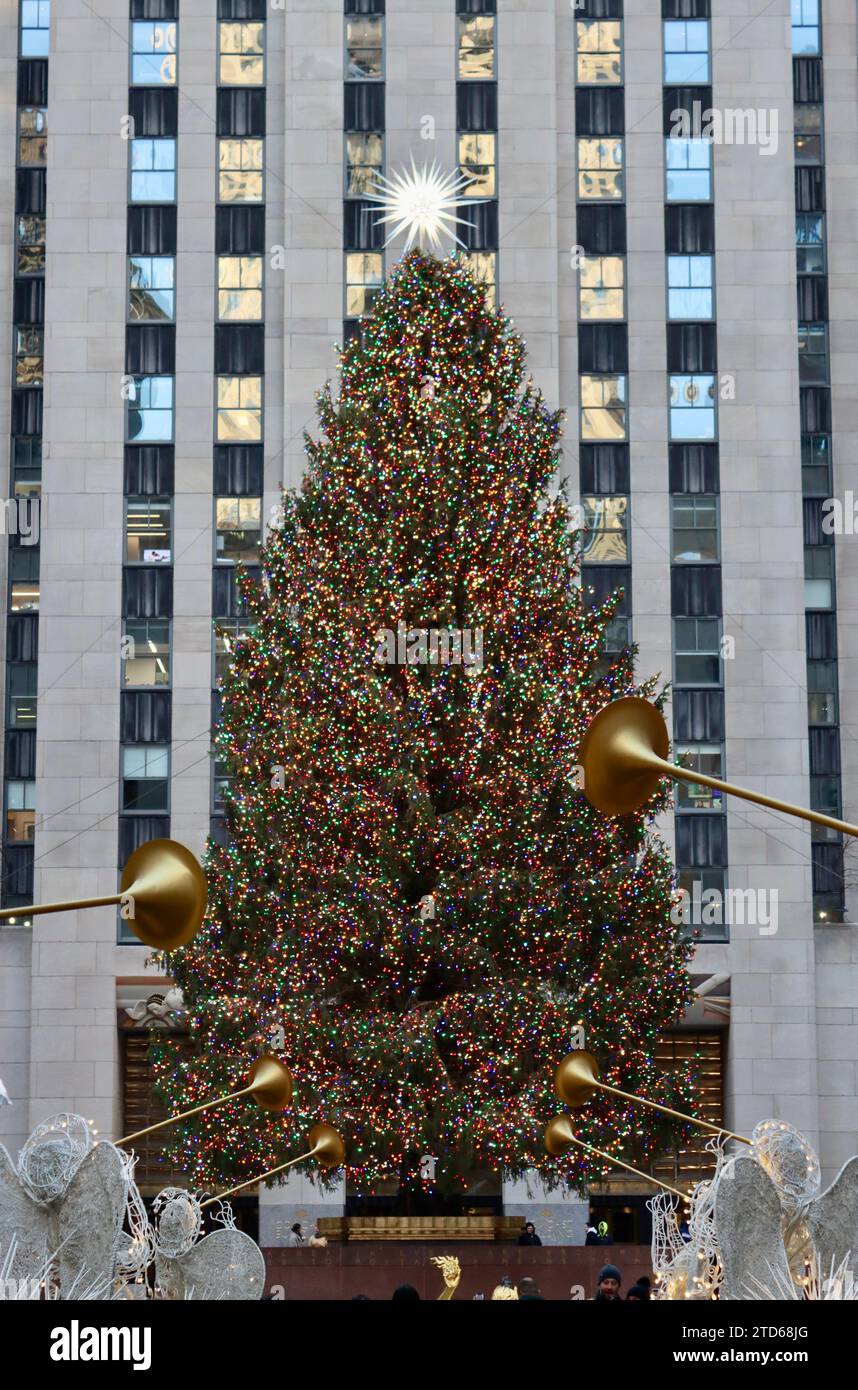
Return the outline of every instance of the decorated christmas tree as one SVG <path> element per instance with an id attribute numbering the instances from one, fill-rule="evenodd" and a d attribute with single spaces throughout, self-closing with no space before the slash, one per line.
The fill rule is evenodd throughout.
<path id="1" fill-rule="evenodd" d="M 390 1177 L 413 1183 L 423 1154 L 435 1156 L 437 1180 L 456 1187 L 476 1165 L 513 1174 L 537 1168 L 549 1181 L 595 1177 L 607 1170 L 577 1148 L 558 1161 L 543 1151 L 543 1125 L 561 1108 L 552 1088 L 556 1065 L 581 1040 L 600 1060 L 604 1080 L 668 1104 L 694 1108 L 689 1077 L 661 1074 L 653 1059 L 657 1039 L 688 1002 L 687 949 L 671 922 L 672 865 L 650 827 L 659 800 L 640 813 L 611 821 L 589 806 L 579 785 L 578 748 L 592 715 L 619 694 L 656 695 L 654 683 L 634 687 L 631 651 L 607 663 L 602 639 L 619 597 L 594 610 L 579 587 L 578 538 L 559 477 L 561 420 L 525 376 L 525 346 L 460 262 L 412 252 L 395 267 L 360 335 L 343 351 L 339 395 L 323 389 L 303 486 L 285 499 L 262 555 L 262 584 L 247 592 L 254 628 L 239 644 L 224 688 L 219 750 L 233 777 L 226 797 L 228 845 L 208 848 L 209 909 L 203 930 L 168 962 L 188 1005 L 190 1055 L 161 1039 L 155 1045 L 159 1091 L 173 1112 L 237 1088 L 255 1057 L 276 1050 L 296 1076 L 295 1106 L 275 1117 L 242 1100 L 200 1116 L 177 1131 L 173 1150 L 192 1183 L 239 1182 L 303 1152 L 306 1129 L 326 1119 L 346 1138 L 350 1179 L 364 1192 Z M 642 1108 L 599 1095 L 575 1118 L 576 1132 L 588 1143 L 647 1163 L 671 1134 Z"/>

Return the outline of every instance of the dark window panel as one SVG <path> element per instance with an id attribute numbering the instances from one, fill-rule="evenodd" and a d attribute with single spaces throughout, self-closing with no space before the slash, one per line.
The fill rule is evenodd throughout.
<path id="1" fill-rule="evenodd" d="M 626 210 L 624 205 L 593 205 L 579 204 L 577 208 L 577 240 L 587 254 L 623 254 L 627 251 Z"/>
<path id="2" fill-rule="evenodd" d="M 808 660 L 835 660 L 837 656 L 836 616 L 832 613 L 818 612 L 809 612 L 805 614 L 806 630 L 806 647 Z"/>
<path id="3" fill-rule="evenodd" d="M 699 205 L 674 205 L 665 207 L 665 232 L 666 250 L 668 254 L 714 253 L 714 208 L 710 203 Z"/>
<path id="4" fill-rule="evenodd" d="M 343 322 L 343 345 L 346 346 L 353 340 L 361 337 L 361 320 L 355 319 L 345 319 Z"/>
<path id="5" fill-rule="evenodd" d="M 214 495 L 249 496 L 261 495 L 263 491 L 263 447 L 259 445 L 217 445 L 214 451 Z"/>
<path id="6" fill-rule="evenodd" d="M 582 584 L 586 605 L 592 607 L 601 607 L 615 590 L 622 589 L 623 593 L 616 611 L 616 616 L 629 616 L 631 612 L 631 571 L 629 566 L 599 565 L 584 565 L 582 569 Z"/>
<path id="7" fill-rule="evenodd" d="M 3 906 L 15 906 L 20 902 L 33 901 L 34 869 L 34 845 L 11 845 L 4 848 L 3 853 L 2 898 Z"/>
<path id="8" fill-rule="evenodd" d="M 11 432 L 13 436 L 42 436 L 43 391 L 39 388 L 12 389 Z"/>
<path id="9" fill-rule="evenodd" d="M 580 444 L 579 449 L 580 493 L 611 494 L 629 493 L 630 488 L 630 456 L 629 445 L 624 443 Z"/>
<path id="10" fill-rule="evenodd" d="M 384 84 L 379 82 L 346 82 L 344 86 L 344 130 L 349 131 L 379 131 L 385 128 L 385 91 Z"/>
<path id="11" fill-rule="evenodd" d="M 804 166 L 795 168 L 795 204 L 797 212 L 805 212 L 822 211 L 825 207 L 825 192 L 824 171 L 823 167 Z"/>
<path id="12" fill-rule="evenodd" d="M 669 458 L 670 492 L 675 493 L 691 493 L 710 494 L 719 492 L 719 464 L 718 445 L 713 443 L 669 444 Z"/>
<path id="13" fill-rule="evenodd" d="M 812 871 L 812 885 L 814 894 L 822 894 L 831 895 L 842 899 L 843 889 L 843 846 L 837 843 L 825 842 L 812 842 L 811 847 Z"/>
<path id="14" fill-rule="evenodd" d="M 803 519 L 804 545 L 809 546 L 834 545 L 834 533 L 823 531 L 823 504 L 825 499 L 821 497 L 804 498 L 802 503 Z"/>
<path id="15" fill-rule="evenodd" d="M 265 240 L 265 206 L 243 207 L 217 206 L 216 211 L 216 227 L 215 234 L 217 254 L 264 254 L 266 249 Z"/>
<path id="16" fill-rule="evenodd" d="M 20 779 L 33 779 L 36 775 L 36 729 L 11 729 L 6 732 L 4 774 L 7 778 Z"/>
<path id="17" fill-rule="evenodd" d="M 581 323 L 578 329 L 578 370 L 584 373 L 628 373 L 628 332 L 626 324 L 596 323 Z"/>
<path id="18" fill-rule="evenodd" d="M 213 616 L 215 620 L 234 619 L 246 619 L 248 615 L 246 603 L 239 592 L 235 567 L 222 566 L 213 570 Z M 245 572 L 251 580 L 258 580 L 261 571 L 254 567 L 248 567 Z"/>
<path id="19" fill-rule="evenodd" d="M 671 612 L 674 617 L 716 617 L 722 614 L 721 581 L 720 566 L 711 565 L 705 566 L 684 565 L 673 567 L 671 571 Z"/>
<path id="20" fill-rule="evenodd" d="M 137 20 L 176 20 L 179 16 L 179 0 L 130 0 L 130 18 Z"/>
<path id="21" fill-rule="evenodd" d="M 173 614 L 173 567 L 123 568 L 123 615 L 127 618 L 171 618 Z"/>
<path id="22" fill-rule="evenodd" d="M 457 130 L 466 132 L 471 131 L 492 131 L 497 129 L 497 84 L 493 82 L 477 81 L 465 81 L 456 83 L 456 110 Z"/>
<path id="23" fill-rule="evenodd" d="M 136 815 L 120 815 L 119 820 L 119 870 L 123 869 L 134 851 L 142 845 L 156 839 L 170 838 L 170 816 Z"/>
<path id="24" fill-rule="evenodd" d="M 690 814 L 675 816 L 677 866 L 685 868 L 727 867 L 727 855 L 726 816 L 711 814 Z"/>
<path id="25" fill-rule="evenodd" d="M 467 208 L 464 214 L 473 225 L 467 225 L 463 222 L 457 223 L 457 231 L 467 250 L 472 251 L 497 249 L 498 243 L 498 202 L 493 200 Z"/>
<path id="26" fill-rule="evenodd" d="M 624 90 L 620 87 L 577 87 L 575 95 L 575 127 L 577 136 L 622 135 L 625 129 L 624 116 Z"/>
<path id="27" fill-rule="evenodd" d="M 177 247 L 177 209 L 175 205 L 142 205 L 128 207 L 127 251 L 129 255 L 175 255 Z"/>
<path id="28" fill-rule="evenodd" d="M 576 0 L 574 13 L 577 19 L 623 18 L 623 0 Z"/>
<path id="29" fill-rule="evenodd" d="M 800 276 L 797 280 L 797 316 L 800 323 L 818 323 L 827 321 L 829 317 L 827 276 L 822 275 Z"/>
<path id="30" fill-rule="evenodd" d="M 669 323 L 667 327 L 667 357 L 668 371 L 672 373 L 715 373 L 717 369 L 716 338 L 716 325 L 712 323 Z"/>
<path id="31" fill-rule="evenodd" d="M 241 20 L 252 21 L 265 21 L 267 17 L 267 0 L 218 0 L 218 19 L 224 21 L 237 21 Z"/>
<path id="32" fill-rule="evenodd" d="M 343 201 L 344 230 L 344 247 L 345 251 L 356 250 L 374 250 L 383 248 L 386 232 L 380 220 L 381 212 L 380 208 L 371 202 L 356 199 Z"/>
<path id="33" fill-rule="evenodd" d="M 211 840 L 217 845 L 226 848 L 229 843 L 229 832 L 226 818 L 222 816 L 214 816 L 210 818 L 209 835 Z"/>
<path id="34" fill-rule="evenodd" d="M 14 284 L 13 322 L 17 324 L 42 324 L 44 320 L 45 288 L 44 279 L 41 276 L 15 279 Z"/>
<path id="35" fill-rule="evenodd" d="M 216 324 L 215 331 L 214 371 L 219 375 L 261 375 L 264 371 L 264 324 Z"/>
<path id="36" fill-rule="evenodd" d="M 35 662 L 38 657 L 38 615 L 29 613 L 23 614 L 9 614 L 7 619 L 6 636 L 6 662 Z"/>
<path id="37" fill-rule="evenodd" d="M 817 103 L 823 101 L 823 85 L 822 60 L 818 57 L 793 57 L 793 83 L 794 101 L 798 103 L 812 102 Z"/>
<path id="38" fill-rule="evenodd" d="M 127 744 L 148 743 L 164 744 L 171 742 L 171 693 L 164 691 L 121 691 L 120 736 L 122 742 Z"/>
<path id="39" fill-rule="evenodd" d="M 134 324 L 128 326 L 126 332 L 126 372 L 133 375 L 173 375 L 175 370 L 175 324 Z"/>
<path id="40" fill-rule="evenodd" d="M 217 135 L 224 137 L 264 136 L 266 132 L 265 88 L 219 88 L 217 94 Z"/>
<path id="41" fill-rule="evenodd" d="M 126 496 L 161 496 L 173 494 L 174 489 L 174 466 L 175 450 L 173 445 L 150 445 L 126 445 L 124 455 L 124 480 L 123 491 Z"/>
<path id="42" fill-rule="evenodd" d="M 699 111 L 701 125 L 704 121 L 704 113 L 712 109 L 712 86 L 670 86 L 663 89 L 663 119 L 665 136 L 669 136 L 677 120 L 676 112 L 687 112 L 690 134 L 695 135 L 694 122 L 695 107 Z"/>
<path id="43" fill-rule="evenodd" d="M 166 86 L 154 88 L 136 87 L 129 90 L 129 112 L 133 121 L 133 134 L 135 138 L 146 137 L 175 137 L 178 133 L 178 89 Z"/>
<path id="44" fill-rule="evenodd" d="M 48 59 L 20 59 L 17 66 L 17 106 L 46 106 L 48 101 Z"/>
<path id="45" fill-rule="evenodd" d="M 715 689 L 676 689 L 673 693 L 673 711 L 674 739 L 684 742 L 721 742 L 725 735 L 723 691 Z"/>
<path id="46" fill-rule="evenodd" d="M 707 19 L 711 17 L 711 0 L 662 0 L 662 18 L 667 19 Z"/>
<path id="47" fill-rule="evenodd" d="M 821 433 L 831 433 L 831 409 L 830 388 L 825 386 L 800 387 L 801 432 L 806 434 Z"/>
<path id="48" fill-rule="evenodd" d="M 46 170 L 42 168 L 18 168 L 16 172 L 16 212 L 20 214 L 46 214 Z"/>
<path id="49" fill-rule="evenodd" d="M 839 730 L 834 728 L 811 727 L 808 732 L 809 736 L 810 775 L 840 776 L 840 743 Z"/>
<path id="50" fill-rule="evenodd" d="M 456 13 L 464 15 L 493 14 L 497 13 L 497 5 L 496 0 L 456 0 Z M 349 5 L 356 3 L 356 0 L 346 0 L 346 12 L 349 13 Z M 373 3 L 373 0 L 357 0 L 358 3 Z M 382 7 L 382 13 L 384 0 L 380 0 Z"/>

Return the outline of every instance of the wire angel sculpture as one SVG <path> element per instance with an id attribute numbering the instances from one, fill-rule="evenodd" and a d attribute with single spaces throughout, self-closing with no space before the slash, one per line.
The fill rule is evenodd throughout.
<path id="1" fill-rule="evenodd" d="M 250 1301 L 261 1299 L 265 1284 L 265 1262 L 258 1245 L 247 1235 L 236 1228 L 231 1208 L 220 1202 L 216 1218 L 223 1228 L 200 1239 L 202 1224 L 201 1204 L 198 1195 L 173 1187 L 162 1190 L 153 1203 L 153 1213 L 157 1218 L 154 1239 L 156 1281 L 162 1297 L 171 1300 L 207 1301 L 211 1300 Z"/>
<path id="2" fill-rule="evenodd" d="M 723 1139 L 715 1137 L 706 1146 L 715 1158 L 715 1173 L 712 1179 L 697 1184 L 690 1198 L 687 1219 L 687 1236 L 682 1233 L 676 1209 L 669 1194 L 661 1193 L 647 1202 L 653 1218 L 652 1261 L 656 1282 L 653 1298 L 657 1300 L 707 1300 L 716 1296 L 722 1281 L 723 1273 L 714 1215 L 714 1202 L 720 1176 L 726 1162 Z"/>
<path id="3" fill-rule="evenodd" d="M 133 1178 L 134 1160 L 109 1142 L 96 1142 L 88 1123 L 79 1115 L 62 1113 L 48 1118 L 36 1127 L 20 1152 L 17 1167 L 0 1144 L 0 1248 L 15 1251 L 11 1277 L 20 1280 L 39 1278 L 65 1299 L 73 1288 L 77 1299 L 103 1298 L 104 1291 L 142 1274 L 153 1253 L 145 1211 Z"/>

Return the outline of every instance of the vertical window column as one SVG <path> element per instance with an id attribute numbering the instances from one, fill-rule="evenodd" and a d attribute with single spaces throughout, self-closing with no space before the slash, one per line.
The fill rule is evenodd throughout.
<path id="1" fill-rule="evenodd" d="M 457 232 L 465 248 L 461 256 L 475 277 L 485 285 L 488 302 L 493 308 L 497 301 L 499 235 L 498 230 L 498 153 L 496 0 L 456 0 L 456 136 L 459 173 L 470 181 L 463 187 L 462 196 L 480 201 L 464 208 Z"/>
<path id="2" fill-rule="evenodd" d="M 386 234 L 377 206 L 365 196 L 377 190 L 376 179 L 384 172 L 385 110 L 384 54 L 385 0 L 345 0 L 344 19 L 344 275 L 343 342 L 347 342 L 359 332 L 360 320 L 369 313 L 384 281 L 384 242 Z"/>

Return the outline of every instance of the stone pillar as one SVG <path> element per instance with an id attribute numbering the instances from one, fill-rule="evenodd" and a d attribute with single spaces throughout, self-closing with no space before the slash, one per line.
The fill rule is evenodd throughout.
<path id="1" fill-rule="evenodd" d="M 528 1221 L 533 1223 L 544 1246 L 584 1245 L 589 1209 L 589 1201 L 566 1188 L 549 1191 L 535 1173 L 531 1172 L 519 1179 L 504 1179 L 502 1186 L 504 1214 L 508 1216 L 521 1216 L 523 1224 Z"/>
<path id="2" fill-rule="evenodd" d="M 342 1217 L 345 1210 L 345 1182 L 342 1178 L 332 1190 L 325 1190 L 317 1185 L 312 1175 L 297 1172 L 289 1175 L 280 1185 L 261 1187 L 259 1195 L 259 1246 L 264 1247 L 284 1246 L 293 1223 L 300 1222 L 305 1239 L 309 1240 L 317 1220 L 321 1217 Z"/>

